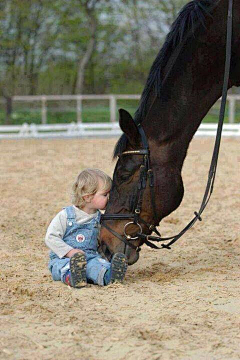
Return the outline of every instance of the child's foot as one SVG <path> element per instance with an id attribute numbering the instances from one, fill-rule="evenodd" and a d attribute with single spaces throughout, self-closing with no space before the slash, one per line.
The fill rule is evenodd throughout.
<path id="1" fill-rule="evenodd" d="M 111 270 L 110 268 L 111 274 L 110 283 L 122 282 L 124 279 L 127 269 L 128 265 L 126 256 L 122 253 L 117 253 L 113 255 L 111 263 Z"/>
<path id="2" fill-rule="evenodd" d="M 80 288 L 86 286 L 87 282 L 86 275 L 86 264 L 87 264 L 86 260 L 85 255 L 80 253 L 75 253 L 70 259 L 70 270 L 66 275 L 64 279 L 64 281 L 66 284 L 71 286 L 75 288 Z"/>
<path id="3" fill-rule="evenodd" d="M 80 253 L 77 253 L 71 257 L 70 260 L 70 268 L 72 280 L 72 286 L 76 288 L 80 288 L 84 286 L 86 286 L 87 281 L 86 276 L 86 264 L 87 264 L 85 255 Z"/>

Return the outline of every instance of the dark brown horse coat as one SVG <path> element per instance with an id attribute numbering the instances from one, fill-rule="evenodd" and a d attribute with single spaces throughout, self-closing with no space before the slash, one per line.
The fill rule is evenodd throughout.
<path id="1" fill-rule="evenodd" d="M 195 0 L 187 4 L 182 10 L 174 23 L 165 43 L 159 53 L 153 64 L 137 111 L 135 115 L 135 121 L 141 123 L 148 139 L 155 182 L 155 191 L 158 221 L 167 216 L 179 206 L 183 198 L 184 190 L 181 174 L 183 164 L 189 144 L 200 123 L 209 110 L 221 95 L 225 61 L 228 0 Z M 106 213 L 129 213 L 132 199 L 136 191 L 141 161 L 138 157 L 132 155 L 119 159 L 116 165 L 113 178 L 113 185 Z M 240 1 L 234 1 L 233 10 L 233 26 L 232 59 L 229 84 L 229 88 L 235 85 L 240 85 Z M 130 115 L 125 111 L 120 111 L 120 125 L 124 133 L 116 145 L 115 156 L 126 150 L 141 148 L 140 138 L 135 125 Z M 124 245 L 108 231 L 102 228 L 100 238 L 100 244 L 105 243 L 111 253 L 124 250 Z M 141 216 L 145 221 L 153 223 L 153 217 L 149 189 L 147 188 L 144 193 Z M 123 229 L 127 221 L 108 221 L 109 226 L 122 235 Z M 128 257 L 130 265 L 138 260 L 138 254 L 132 249 L 128 249 Z M 135 244 L 140 245 L 141 241 L 136 239 Z"/>

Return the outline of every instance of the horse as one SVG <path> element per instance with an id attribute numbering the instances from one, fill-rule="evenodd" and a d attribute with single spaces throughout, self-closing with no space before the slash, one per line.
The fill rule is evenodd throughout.
<path id="1" fill-rule="evenodd" d="M 129 112 L 119 109 L 119 124 L 123 134 L 117 142 L 114 152 L 114 158 L 118 157 L 113 176 L 113 183 L 108 203 L 102 223 L 99 240 L 99 247 L 104 256 L 110 260 L 112 255 L 117 252 L 125 252 L 129 265 L 133 264 L 139 259 L 139 249 L 143 243 L 140 233 L 152 234 L 162 219 L 179 207 L 184 195 L 184 187 L 181 174 L 184 161 L 190 143 L 202 120 L 212 106 L 220 98 L 223 82 L 227 33 L 228 0 L 193 0 L 185 5 L 172 25 L 169 33 L 150 70 L 145 87 L 142 94 L 139 106 L 133 119 Z M 240 30 L 240 2 L 235 1 L 233 5 L 231 63 L 229 78 L 227 88 L 240 85 Z M 151 186 L 146 186 L 146 177 L 142 172 L 146 158 L 146 147 L 143 142 L 148 142 L 150 154 L 152 176 L 149 180 Z M 129 214 L 135 211 L 133 221 L 129 222 Z M 118 221 L 113 217 L 107 214 L 117 214 Z M 141 185 L 145 180 L 145 185 L 142 192 Z M 139 126 L 143 131 L 139 133 Z M 137 215 L 138 222 L 134 220 Z"/>

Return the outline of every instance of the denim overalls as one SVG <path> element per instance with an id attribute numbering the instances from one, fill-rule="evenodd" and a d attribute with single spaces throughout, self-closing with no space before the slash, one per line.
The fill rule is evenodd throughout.
<path id="1" fill-rule="evenodd" d="M 97 251 L 97 245 L 98 227 L 101 214 L 99 210 L 97 217 L 86 223 L 81 224 L 77 224 L 75 212 L 73 205 L 65 208 L 67 216 L 67 227 L 63 239 L 68 245 L 75 249 L 80 249 L 84 251 L 87 260 L 86 275 L 89 282 L 104 286 L 104 277 L 105 273 L 110 267 L 110 263 L 101 257 Z M 49 270 L 51 271 L 53 280 L 62 280 L 64 275 L 70 269 L 70 259 L 65 257 L 61 259 L 51 251 L 50 253 Z"/>

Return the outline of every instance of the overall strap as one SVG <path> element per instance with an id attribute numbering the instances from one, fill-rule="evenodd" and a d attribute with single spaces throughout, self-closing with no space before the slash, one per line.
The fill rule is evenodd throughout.
<path id="1" fill-rule="evenodd" d="M 76 217 L 75 211 L 73 206 L 67 206 L 69 207 L 64 208 L 66 212 L 67 216 L 68 225 L 70 225 L 71 226 L 74 221 L 75 223 Z"/>
<path id="2" fill-rule="evenodd" d="M 98 214 L 96 218 L 97 222 L 100 223 L 102 213 L 98 210 Z"/>

